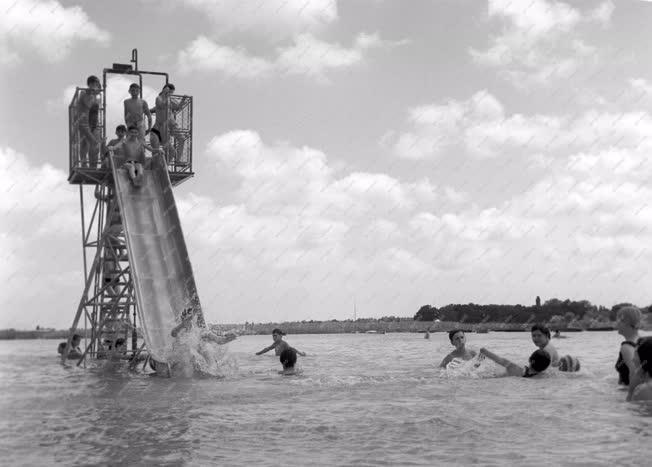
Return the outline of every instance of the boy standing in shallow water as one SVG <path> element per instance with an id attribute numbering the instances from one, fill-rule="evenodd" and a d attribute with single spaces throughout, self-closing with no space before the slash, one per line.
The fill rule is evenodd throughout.
<path id="1" fill-rule="evenodd" d="M 144 141 L 145 134 L 150 131 L 152 124 L 152 117 L 147 102 L 139 97 L 140 88 L 138 84 L 132 83 L 129 88 L 129 93 L 132 98 L 124 100 L 124 116 L 127 127 L 135 126 L 139 132 L 140 139 Z M 143 114 L 146 116 L 148 121 L 147 130 L 145 130 Z"/>
<path id="2" fill-rule="evenodd" d="M 465 360 L 470 360 L 476 356 L 476 352 L 465 348 L 465 333 L 461 330 L 454 330 L 449 332 L 449 339 L 451 343 L 455 348 L 455 350 L 448 354 L 442 361 L 440 365 L 441 368 L 445 368 L 454 358 L 459 358 Z"/>
<path id="3" fill-rule="evenodd" d="M 302 356 L 306 356 L 305 353 L 293 348 L 285 341 L 281 338 L 286 334 L 278 328 L 275 328 L 272 332 L 273 344 L 267 347 L 256 353 L 256 355 L 262 355 L 270 350 L 275 349 L 275 355 L 280 356 L 284 350 L 289 349 L 294 350 L 298 354 Z"/>

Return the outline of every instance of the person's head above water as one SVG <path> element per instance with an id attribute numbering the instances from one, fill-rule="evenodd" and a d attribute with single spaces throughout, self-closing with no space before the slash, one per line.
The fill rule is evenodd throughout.
<path id="1" fill-rule="evenodd" d="M 617 315 L 617 329 L 620 334 L 637 330 L 640 328 L 641 317 L 641 313 L 640 309 L 634 306 L 624 306 L 618 310 Z"/>
<path id="2" fill-rule="evenodd" d="M 297 359 L 297 355 L 295 350 L 291 348 L 287 348 L 281 352 L 279 359 L 283 366 L 284 370 L 292 369 L 296 363 Z"/>
<path id="3" fill-rule="evenodd" d="M 545 347 L 548 343 L 551 337 L 551 334 L 549 328 L 542 324 L 534 324 L 531 329 L 531 335 L 533 343 L 538 347 L 541 348 Z"/>
<path id="4" fill-rule="evenodd" d="M 464 348 L 465 344 L 465 334 L 463 330 L 453 330 L 449 332 L 449 339 L 452 345 L 454 346 L 458 349 Z"/>
<path id="5" fill-rule="evenodd" d="M 529 365 L 526 371 L 526 376 L 531 376 L 535 374 L 539 373 L 547 369 L 551 362 L 550 354 L 540 349 L 532 353 L 529 358 Z"/>
<path id="6" fill-rule="evenodd" d="M 652 336 L 648 336 L 638 339 L 637 345 L 634 358 L 635 362 L 639 364 L 643 372 L 650 377 L 652 377 Z"/>
<path id="7" fill-rule="evenodd" d="M 274 341 L 280 340 L 283 338 L 281 337 L 287 334 L 280 329 L 278 328 L 274 328 L 272 332 L 272 336 Z"/>
<path id="8" fill-rule="evenodd" d="M 77 347 L 81 342 L 81 336 L 78 334 L 74 334 L 72 338 L 71 343 L 73 347 Z"/>

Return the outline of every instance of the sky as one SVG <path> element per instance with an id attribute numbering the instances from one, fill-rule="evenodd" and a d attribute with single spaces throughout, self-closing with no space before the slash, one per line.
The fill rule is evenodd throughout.
<path id="1" fill-rule="evenodd" d="M 204 313 L 210 323 L 348 319 L 356 317 L 412 316 L 424 303 L 439 307 L 451 303 L 534 305 L 535 297 L 582 300 L 606 306 L 628 301 L 644 307 L 652 303 L 652 162 L 652 63 L 648 41 L 652 1 L 453 0 L 406 1 L 266 0 L 113 1 L 0 0 L 0 251 L 0 328 L 70 327 L 84 287 L 78 186 L 68 185 L 68 107 L 74 88 L 115 62 L 128 63 L 133 47 L 139 50 L 139 69 L 168 72 L 178 92 L 193 96 L 193 155 L 195 176 L 174 190 Z M 129 81 L 118 77 L 109 83 L 109 111 L 119 108 Z M 152 103 L 161 81 L 145 79 L 145 99 Z M 119 111 L 109 115 L 110 126 L 119 119 Z"/>

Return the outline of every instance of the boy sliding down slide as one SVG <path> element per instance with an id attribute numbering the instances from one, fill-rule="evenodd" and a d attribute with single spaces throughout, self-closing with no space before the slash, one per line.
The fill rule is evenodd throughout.
<path id="1" fill-rule="evenodd" d="M 123 151 L 126 162 L 125 161 L 124 167 L 128 172 L 132 183 L 137 187 L 141 186 L 144 174 L 143 170 L 143 166 L 145 162 L 145 147 L 143 142 L 139 137 L 139 129 L 133 125 L 128 128 L 128 136 L 122 146 Z"/>
<path id="2" fill-rule="evenodd" d="M 181 331 L 189 331 L 192 327 L 192 321 L 195 316 L 195 311 L 191 308 L 185 308 L 181 315 L 181 323 L 176 326 L 171 332 L 171 337 L 177 337 Z M 200 328 L 200 337 L 204 340 L 212 341 L 219 345 L 223 345 L 236 339 L 237 336 L 233 333 L 227 333 L 223 336 L 219 336 L 213 332 L 205 328 Z"/>

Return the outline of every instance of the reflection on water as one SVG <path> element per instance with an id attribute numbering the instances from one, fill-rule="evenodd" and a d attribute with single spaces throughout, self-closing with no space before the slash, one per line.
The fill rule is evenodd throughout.
<path id="1" fill-rule="evenodd" d="M 583 369 L 577 374 L 554 374 L 540 380 L 490 377 L 501 370 L 495 366 L 461 367 L 450 373 L 437 368 L 442 357 L 452 349 L 445 334 L 434 333 L 428 341 L 419 334 L 289 336 L 290 342 L 309 354 L 299 358 L 300 375 L 288 377 L 276 374 L 282 367 L 274 355 L 254 356 L 254 352 L 271 343 L 269 336 L 245 336 L 220 349 L 216 359 L 222 378 L 161 378 L 127 371 L 121 366 L 60 367 L 56 355 L 56 341 L 0 341 L 0 388 L 4 394 L 0 404 L 0 449 L 4 462 L 22 465 L 119 465 L 278 465 L 430 465 L 447 463 L 583 465 L 646 465 L 651 454 L 652 404 L 624 402 L 626 392 L 618 388 L 613 367 L 620 339 L 615 333 L 581 333 L 555 343 L 560 353 L 579 356 Z M 485 346 L 511 360 L 524 363 L 533 348 L 527 333 L 468 334 L 469 348 Z"/>

